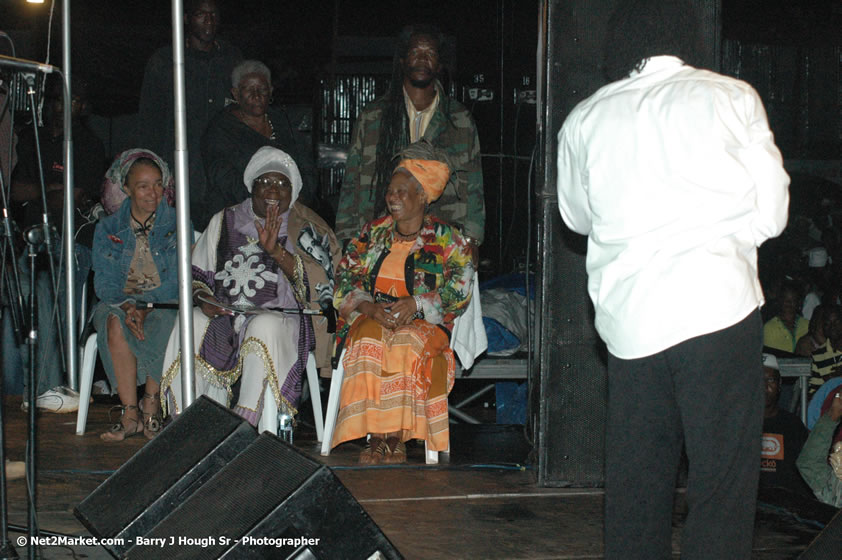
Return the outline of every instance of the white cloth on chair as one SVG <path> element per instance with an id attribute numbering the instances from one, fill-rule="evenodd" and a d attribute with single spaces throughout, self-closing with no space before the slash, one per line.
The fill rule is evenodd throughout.
<path id="1" fill-rule="evenodd" d="M 482 316 L 482 307 L 480 299 L 478 272 L 474 272 L 471 300 L 465 312 L 454 321 L 454 326 L 451 336 L 450 347 L 457 356 L 463 369 L 469 369 L 479 355 L 486 351 L 488 347 L 488 343 Z"/>

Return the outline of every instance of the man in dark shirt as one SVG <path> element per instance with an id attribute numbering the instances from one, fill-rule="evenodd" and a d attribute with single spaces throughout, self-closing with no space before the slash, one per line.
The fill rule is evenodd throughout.
<path id="1" fill-rule="evenodd" d="M 808 431 L 799 418 L 790 412 L 779 408 L 778 404 L 781 387 L 781 378 L 776 356 L 764 353 L 765 405 L 764 412 L 760 483 L 760 487 L 782 487 L 803 496 L 812 498 L 813 494 L 796 469 L 796 460 L 808 436 Z"/>
<path id="2" fill-rule="evenodd" d="M 206 180 L 201 154 L 201 138 L 211 118 L 224 108 L 229 93 L 232 70 L 242 58 L 240 50 L 217 36 L 220 18 L 217 0 L 186 0 L 184 4 L 185 40 L 184 62 L 186 118 L 191 217 L 198 228 L 208 221 L 202 218 L 202 202 L 206 193 Z M 146 66 L 141 93 L 138 117 L 138 146 L 154 151 L 174 169 L 174 152 L 175 146 L 173 92 L 173 48 L 170 44 L 157 50 L 150 58 Z"/>

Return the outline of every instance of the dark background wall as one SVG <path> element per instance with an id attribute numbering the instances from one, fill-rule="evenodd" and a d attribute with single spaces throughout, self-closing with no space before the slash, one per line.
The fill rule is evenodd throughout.
<path id="1" fill-rule="evenodd" d="M 394 38 L 402 26 L 413 22 L 435 23 L 455 42 L 456 54 L 449 68 L 449 83 L 456 97 L 471 109 L 477 122 L 483 156 L 487 210 L 487 242 L 482 251 L 486 276 L 522 267 L 527 240 L 526 211 L 531 198 L 525 193 L 535 134 L 535 97 L 517 99 L 516 91 L 535 90 L 535 55 L 537 43 L 538 2 L 509 0 L 473 0 L 422 2 L 405 1 L 373 2 L 358 0 L 299 2 L 219 0 L 222 11 L 220 36 L 239 46 L 245 57 L 261 59 L 272 69 L 276 103 L 293 104 L 315 114 L 315 142 L 327 141 L 319 126 L 324 89 L 331 87 L 334 76 L 354 73 L 378 78 L 375 94 L 383 93 L 388 83 Z M 171 40 L 170 1 L 162 0 L 107 2 L 74 0 L 71 8 L 73 73 L 91 82 L 91 125 L 106 141 L 108 151 L 113 154 L 132 146 L 132 135 L 144 65 L 153 51 Z M 0 19 L 0 28 L 12 29 L 21 57 L 44 60 L 46 53 L 49 4 L 37 6 L 18 1 L 2 0 L 8 15 Z M 60 2 L 52 21 L 51 62 L 61 64 Z M 336 198 L 336 174 L 323 182 L 324 196 Z M 484 90 L 483 100 L 471 97 L 471 90 Z M 357 116 L 352 110 L 348 124 Z"/>
<path id="2" fill-rule="evenodd" d="M 362 74 L 380 76 L 378 94 L 387 84 L 392 39 L 401 26 L 411 22 L 433 22 L 454 40 L 457 48 L 449 73 L 454 92 L 474 113 L 482 144 L 488 211 L 488 242 L 483 250 L 487 273 L 523 269 L 529 236 L 527 208 L 534 203 L 528 176 L 535 139 L 536 106 L 515 93 L 535 90 L 541 1 L 491 0 L 369 2 L 364 0 L 317 0 L 310 2 L 283 2 L 272 0 L 220 0 L 222 15 L 221 36 L 239 46 L 246 57 L 264 60 L 273 70 L 276 103 L 295 104 L 319 116 L 323 83 L 352 62 Z M 725 72 L 744 78 L 757 87 L 768 108 L 772 126 L 787 159 L 812 160 L 837 159 L 841 140 L 838 67 L 842 7 L 830 0 L 721 0 L 721 34 L 714 42 L 723 54 L 715 59 Z M 170 0 L 123 0 L 119 2 L 75 0 L 71 3 L 73 71 L 91 82 L 92 124 L 105 139 L 112 154 L 129 147 L 144 65 L 151 53 L 171 40 Z M 18 40 L 18 56 L 44 60 L 47 48 L 49 2 L 37 6 L 20 0 L 0 0 L 0 27 Z M 572 58 L 562 81 L 553 85 L 565 108 L 601 83 L 599 70 Z M 558 2 L 573 18 L 553 23 L 559 33 L 575 22 L 590 17 L 600 20 L 601 3 Z M 60 63 L 60 1 L 52 23 L 51 62 Z M 491 99 L 480 101 L 469 97 L 472 87 L 489 91 Z M 327 196 L 335 196 L 335 185 L 328 179 L 323 186 Z M 326 141 L 316 119 L 316 141 Z M 599 33 L 582 33 L 580 39 L 586 42 Z M 833 166 L 822 173 L 834 179 Z M 356 54 L 342 58 L 351 48 Z"/>

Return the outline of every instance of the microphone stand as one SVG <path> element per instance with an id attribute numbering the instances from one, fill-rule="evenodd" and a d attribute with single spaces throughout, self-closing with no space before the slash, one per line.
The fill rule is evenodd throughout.
<path id="1" fill-rule="evenodd" d="M 26 341 L 29 346 L 29 365 L 27 374 L 28 429 L 25 472 L 25 481 L 27 492 L 27 528 L 8 524 L 5 448 L 3 380 L 0 376 L 0 560 L 19 559 L 18 554 L 8 537 L 9 529 L 27 532 L 27 558 L 36 558 L 35 538 L 38 534 L 36 507 L 37 477 L 36 458 L 36 421 L 37 379 L 35 374 L 37 345 L 36 256 L 46 243 L 47 247 L 53 291 L 57 293 L 56 273 L 50 249 L 50 233 L 40 146 L 38 138 L 34 73 L 21 76 L 26 80 L 32 115 L 43 207 L 43 224 L 29 229 L 25 235 L 30 266 L 29 334 Z M 2 229 L 0 233 L 0 301 L 7 286 L 16 342 L 20 342 L 23 337 L 23 300 L 13 241 L 13 232 L 8 207 L 6 176 L 0 168 L 0 210 L 2 214 Z M 55 68 L 35 63 L 33 68 L 19 68 L 12 64 L 17 71 L 38 71 L 49 73 Z M 0 55 L 0 66 L 10 66 L 9 62 L 29 62 Z M 12 95 L 11 89 L 0 111 L 0 120 L 4 117 Z M 57 332 L 61 343 L 62 334 L 60 324 Z M 10 123 L 13 129 L 13 114 L 10 110 Z M 7 254 L 10 255 L 10 265 L 7 270 Z"/>
<path id="2" fill-rule="evenodd" d="M 54 294 L 58 294 L 57 274 L 53 257 L 52 238 L 50 234 L 49 215 L 43 167 L 37 123 L 35 91 L 34 86 L 35 75 L 26 75 L 28 85 L 27 94 L 30 99 L 30 105 L 33 121 L 33 130 L 35 141 L 37 165 L 41 190 L 42 212 L 42 226 L 44 230 L 44 243 L 46 247 L 46 253 L 49 266 L 50 282 Z M 56 331 L 59 348 L 64 348 L 64 336 L 60 319 L 60 315 L 56 314 L 57 327 Z M 66 361 L 64 352 L 60 352 L 62 367 L 66 370 Z M 31 291 L 30 297 L 35 298 L 35 292 Z M 65 266 L 73 266 L 73 262 L 68 262 Z"/>
<path id="3" fill-rule="evenodd" d="M 38 323 L 36 293 L 36 258 L 40 250 L 45 246 L 49 249 L 48 241 L 49 233 L 45 224 L 28 228 L 25 233 L 25 238 L 27 243 L 30 274 L 29 329 L 28 341 L 29 349 L 28 385 L 27 389 L 28 415 L 28 436 L 26 452 L 26 484 L 28 496 L 27 519 L 28 524 L 27 539 L 27 546 L 28 558 L 35 558 L 35 538 L 38 534 L 36 512 L 37 469 L 36 464 L 36 419 L 37 379 L 35 373 L 36 367 L 35 363 L 37 352 L 37 331 Z"/>

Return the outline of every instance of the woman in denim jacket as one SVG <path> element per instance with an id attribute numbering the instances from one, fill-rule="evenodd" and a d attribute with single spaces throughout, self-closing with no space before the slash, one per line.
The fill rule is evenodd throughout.
<path id="1" fill-rule="evenodd" d="M 170 176 L 166 164 L 151 151 L 138 158 L 136 151 L 131 150 L 118 156 L 109 173 L 115 172 L 122 179 L 121 184 L 128 197 L 115 213 L 101 220 L 96 228 L 93 250 L 94 283 L 96 294 L 100 301 L 93 313 L 92 322 L 98 334 L 98 346 L 104 367 L 112 386 L 116 388 L 122 404 L 120 421 L 100 436 L 104 441 L 118 441 L 142 433 L 151 439 L 160 429 L 159 386 L 166 343 L 177 313 L 174 309 L 147 308 L 138 303 L 177 302 L 177 268 L 176 213 L 163 196 L 163 179 Z M 145 394 L 139 405 L 137 396 L 137 386 L 140 382 L 145 384 Z"/>

